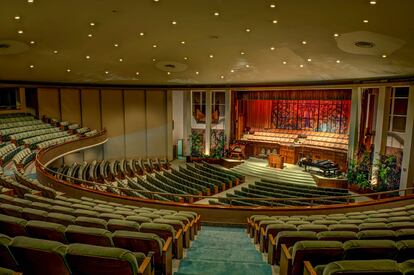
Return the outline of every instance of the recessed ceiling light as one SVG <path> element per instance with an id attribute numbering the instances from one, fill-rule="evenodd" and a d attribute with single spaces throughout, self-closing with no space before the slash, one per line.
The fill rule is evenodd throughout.
<path id="1" fill-rule="evenodd" d="M 18 30 L 18 34 L 23 34 L 23 30 Z"/>
<path id="2" fill-rule="evenodd" d="M 157 45 L 155 44 L 151 47 L 156 48 L 157 48 Z"/>
<path id="3" fill-rule="evenodd" d="M 31 40 L 33 41 L 30 41 L 31 46 L 32 45 L 35 44 L 35 41 Z"/>
<path id="4" fill-rule="evenodd" d="M 115 42 L 114 47 L 118 47 L 120 45 L 116 43 Z"/>
<path id="5" fill-rule="evenodd" d="M 172 73 L 168 71 L 167 74 L 170 75 Z"/>
<path id="6" fill-rule="evenodd" d="M 179 42 L 184 45 L 186 42 L 184 41 Z"/>
<path id="7" fill-rule="evenodd" d="M 273 50 L 271 51 L 275 50 L 275 47 L 271 47 L 270 50 Z"/>
<path id="8" fill-rule="evenodd" d="M 89 25 L 91 26 L 95 26 L 95 23 L 94 22 L 90 22 Z"/>
<path id="9" fill-rule="evenodd" d="M 210 54 L 209 57 L 212 58 L 215 56 L 212 54 Z"/>
<path id="10" fill-rule="evenodd" d="M 119 58 L 119 62 L 123 62 L 123 58 Z"/>
<path id="11" fill-rule="evenodd" d="M 299 65 L 301 69 L 302 68 L 305 66 L 302 64 Z"/>
<path id="12" fill-rule="evenodd" d="M 197 75 L 199 75 L 199 72 L 197 71 L 194 73 Z"/>
<path id="13" fill-rule="evenodd" d="M 270 4 L 270 8 L 275 8 L 277 6 L 274 4 Z"/>
<path id="14" fill-rule="evenodd" d="M 176 21 L 172 21 L 171 23 L 172 25 L 176 25 L 178 23 Z"/>
<path id="15" fill-rule="evenodd" d="M 105 74 L 109 74 L 109 71 L 105 71 Z"/>
<path id="16" fill-rule="evenodd" d="M 56 50 L 53 51 L 54 54 L 58 54 L 58 51 Z"/>
<path id="17" fill-rule="evenodd" d="M 376 1 L 370 1 L 371 6 L 372 5 L 375 5 L 376 3 Z"/>
<path id="18" fill-rule="evenodd" d="M 220 15 L 219 12 L 215 12 L 214 15 L 215 16 L 219 16 Z"/>
<path id="19" fill-rule="evenodd" d="M 307 43 L 307 41 L 302 41 L 301 43 L 304 45 L 308 44 Z"/>
<path id="20" fill-rule="evenodd" d="M 310 58 L 308 58 L 307 61 L 310 62 L 313 60 Z"/>
<path id="21" fill-rule="evenodd" d="M 156 58 L 153 58 L 152 61 L 155 62 L 156 60 Z"/>
<path id="22" fill-rule="evenodd" d="M 65 71 L 70 72 L 71 72 L 71 69 L 68 69 Z"/>
<path id="23" fill-rule="evenodd" d="M 245 52 L 241 51 L 243 52 L 240 52 L 241 55 L 245 55 Z"/>
<path id="24" fill-rule="evenodd" d="M 236 72 L 232 69 L 229 71 L 232 73 Z"/>
<path id="25" fill-rule="evenodd" d="M 137 72 L 134 74 L 138 75 L 141 73 Z"/>
<path id="26" fill-rule="evenodd" d="M 140 36 L 144 36 L 146 34 L 144 32 L 140 32 L 139 34 Z"/>
<path id="27" fill-rule="evenodd" d="M 152 0 L 155 2 L 159 2 L 159 0 Z"/>
<path id="28" fill-rule="evenodd" d="M 245 65 L 246 68 L 250 68 L 250 65 L 248 64 Z"/>
<path id="29" fill-rule="evenodd" d="M 278 22 L 278 20 L 273 20 L 272 22 L 273 24 L 277 24 Z"/>
<path id="30" fill-rule="evenodd" d="M 251 29 L 247 28 L 244 30 L 247 32 L 251 32 Z"/>
<path id="31" fill-rule="evenodd" d="M 34 67 L 34 65 L 30 65 L 29 68 L 33 69 Z"/>
<path id="32" fill-rule="evenodd" d="M 19 20 L 20 18 L 20 16 L 15 16 L 14 18 L 15 20 Z"/>
<path id="33" fill-rule="evenodd" d="M 222 79 L 224 79 L 224 76 L 222 75 L 219 77 Z"/>
<path id="34" fill-rule="evenodd" d="M 336 33 L 335 32 L 334 37 L 339 37 L 339 35 L 340 34 Z"/>
<path id="35" fill-rule="evenodd" d="M 88 55 L 84 58 L 89 59 L 90 59 L 90 56 Z"/>
<path id="36" fill-rule="evenodd" d="M 368 23 L 369 22 L 366 18 L 365 20 L 364 18 L 363 23 Z"/>
<path id="37" fill-rule="evenodd" d="M 340 60 L 336 60 L 336 64 L 337 62 L 338 64 L 342 62 Z"/>
<path id="38" fill-rule="evenodd" d="M 285 65 L 288 63 L 285 61 L 283 61 L 282 64 Z"/>
<path id="39" fill-rule="evenodd" d="M 387 58 L 387 55 L 386 54 L 382 54 L 382 58 Z"/>
<path id="40" fill-rule="evenodd" d="M 27 0 L 28 3 L 33 3 L 35 1 L 33 0 Z"/>
<path id="41" fill-rule="evenodd" d="M 184 57 L 184 60 L 188 60 L 188 57 Z"/>
<path id="42" fill-rule="evenodd" d="M 88 34 L 88 37 L 92 37 L 94 35 L 92 34 Z"/>

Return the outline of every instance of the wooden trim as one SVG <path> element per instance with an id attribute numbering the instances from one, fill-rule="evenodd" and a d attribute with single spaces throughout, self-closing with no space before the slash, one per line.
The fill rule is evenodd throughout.
<path id="1" fill-rule="evenodd" d="M 138 271 L 138 275 L 152 275 L 152 256 L 147 256 L 143 261 L 139 267 Z"/>
<path id="2" fill-rule="evenodd" d="M 268 247 L 268 264 L 274 265 L 275 263 L 274 255 L 276 251 L 276 242 L 272 234 L 269 234 Z"/>
<path id="3" fill-rule="evenodd" d="M 163 267 L 165 275 L 172 275 L 172 239 L 170 236 L 165 243 L 165 244 L 162 250 L 163 254 Z"/>
<path id="4" fill-rule="evenodd" d="M 183 230 L 181 229 L 179 229 L 176 234 L 174 238 L 175 255 L 176 259 L 182 259 L 183 257 Z"/>
<path id="5" fill-rule="evenodd" d="M 312 265 L 309 261 L 304 261 L 304 273 L 302 274 L 307 275 L 317 275 L 317 274 Z"/>
<path id="6" fill-rule="evenodd" d="M 292 257 L 290 254 L 288 249 L 285 244 L 281 244 L 281 251 L 280 268 L 280 275 L 289 275 L 291 274 L 292 262 Z"/>

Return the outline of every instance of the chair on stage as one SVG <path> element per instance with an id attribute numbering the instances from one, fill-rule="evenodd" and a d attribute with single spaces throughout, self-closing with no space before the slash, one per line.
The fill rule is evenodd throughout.
<path id="1" fill-rule="evenodd" d="M 230 146 L 229 157 L 230 158 L 236 158 L 240 160 L 245 158 L 245 145 L 243 144 L 234 144 Z"/>

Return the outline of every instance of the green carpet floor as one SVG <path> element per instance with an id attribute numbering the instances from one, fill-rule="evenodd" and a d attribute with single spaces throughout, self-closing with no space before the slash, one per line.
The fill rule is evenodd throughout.
<path id="1" fill-rule="evenodd" d="M 271 266 L 264 262 L 260 253 L 255 248 L 253 244 L 243 228 L 229 228 L 221 227 L 203 226 L 192 246 L 187 252 L 186 256 L 180 263 L 179 270 L 173 274 L 178 275 L 199 275 L 203 274 L 208 275 L 240 275 L 244 274 L 265 275 L 272 275 Z"/>

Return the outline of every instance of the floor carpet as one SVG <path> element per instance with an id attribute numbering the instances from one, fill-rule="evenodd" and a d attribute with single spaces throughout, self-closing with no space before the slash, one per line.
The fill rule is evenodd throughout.
<path id="1" fill-rule="evenodd" d="M 204 226 L 188 251 L 186 256 L 181 262 L 178 271 L 173 274 L 178 275 L 199 275 L 203 274 L 210 275 L 239 275 L 243 274 L 268 275 L 272 275 L 271 266 L 264 262 L 260 253 L 258 252 L 243 228 L 230 228 L 220 227 Z"/>

